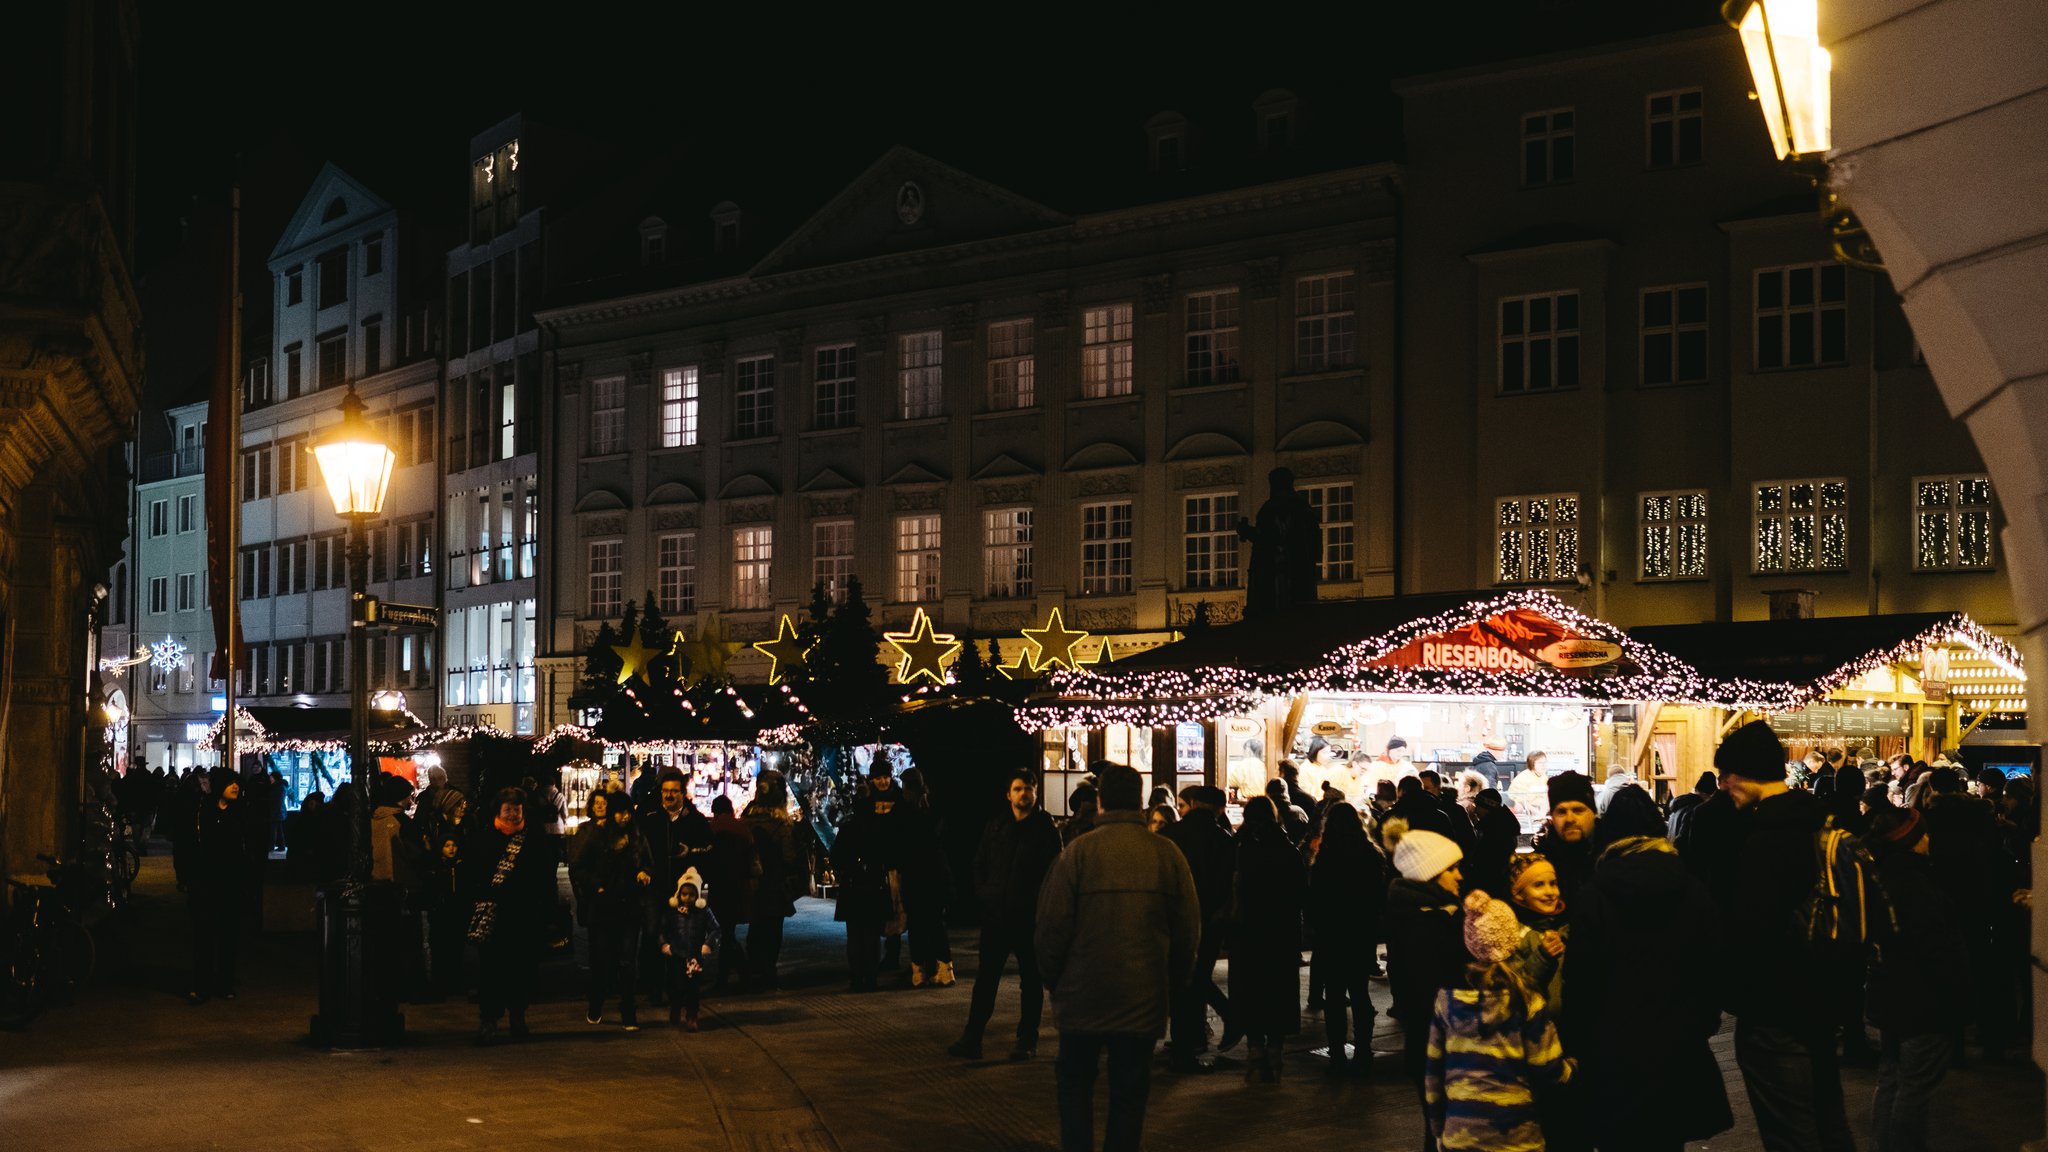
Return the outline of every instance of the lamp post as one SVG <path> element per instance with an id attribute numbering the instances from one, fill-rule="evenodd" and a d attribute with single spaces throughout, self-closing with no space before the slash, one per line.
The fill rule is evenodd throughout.
<path id="1" fill-rule="evenodd" d="M 350 783 L 357 793 L 351 825 L 349 868 L 336 905 L 330 892 L 324 921 L 320 1013 L 314 1023 L 315 1036 L 332 1048 L 377 1047 L 397 1039 L 398 1021 L 392 998 L 380 979 L 382 961 L 371 944 L 371 833 L 372 779 L 368 747 L 367 606 L 368 558 L 367 523 L 381 513 L 396 457 L 363 418 L 363 405 L 351 385 L 341 401 L 342 421 L 320 437 L 312 449 L 336 512 L 348 522 L 347 560 L 350 584 L 349 648 L 348 663 L 351 702 Z"/>
<path id="2" fill-rule="evenodd" d="M 1778 159 L 1825 152 L 1830 148 L 1830 54 L 1818 42 L 1818 0 L 1724 0 L 1723 18 L 1739 32 L 1753 77 L 1757 97 Z"/>

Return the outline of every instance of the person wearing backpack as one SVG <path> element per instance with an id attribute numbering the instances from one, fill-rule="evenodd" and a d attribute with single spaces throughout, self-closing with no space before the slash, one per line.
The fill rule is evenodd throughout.
<path id="1" fill-rule="evenodd" d="M 1711 889 L 1727 896 L 1721 908 L 1728 1008 L 1737 1018 L 1735 1054 L 1764 1148 L 1853 1152 L 1833 1035 L 1834 940 L 1815 942 L 1812 926 L 1832 912 L 1855 916 L 1860 933 L 1862 909 L 1816 908 L 1816 885 L 1824 878 L 1818 859 L 1826 815 L 1816 796 L 1786 786 L 1786 749 L 1767 723 L 1755 721 L 1733 731 L 1715 752 L 1714 765 L 1745 824 Z"/>

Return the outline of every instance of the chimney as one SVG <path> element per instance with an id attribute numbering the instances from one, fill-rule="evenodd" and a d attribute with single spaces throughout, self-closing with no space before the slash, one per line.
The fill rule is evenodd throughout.
<path id="1" fill-rule="evenodd" d="M 1769 603 L 1769 620 L 1813 619 L 1815 615 L 1815 599 L 1818 595 L 1817 591 L 1809 589 L 1779 589 L 1765 592 Z"/>

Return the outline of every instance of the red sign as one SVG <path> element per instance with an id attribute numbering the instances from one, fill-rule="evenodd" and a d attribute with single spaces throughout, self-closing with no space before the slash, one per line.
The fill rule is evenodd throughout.
<path id="1" fill-rule="evenodd" d="M 1471 669 L 1493 672 L 1528 672 L 1541 663 L 1579 674 L 1617 661 L 1620 647 L 1577 636 L 1559 622 L 1533 610 L 1517 608 L 1447 632 L 1423 635 L 1375 660 L 1376 665 L 1444 669 Z"/>

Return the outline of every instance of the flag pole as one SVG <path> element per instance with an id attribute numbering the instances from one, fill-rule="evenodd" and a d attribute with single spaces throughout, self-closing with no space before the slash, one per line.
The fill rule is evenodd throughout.
<path id="1" fill-rule="evenodd" d="M 240 190 L 238 183 L 231 189 L 229 249 L 228 347 L 226 360 L 228 409 L 227 418 L 228 451 L 219 456 L 227 462 L 226 547 L 218 560 L 226 565 L 226 604 L 227 620 L 224 668 L 224 723 L 223 765 L 232 772 L 239 772 L 237 730 L 237 675 L 241 663 L 238 577 L 240 501 L 239 483 L 241 450 L 240 444 L 242 304 L 239 277 Z"/>

